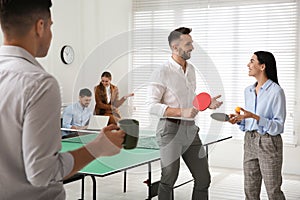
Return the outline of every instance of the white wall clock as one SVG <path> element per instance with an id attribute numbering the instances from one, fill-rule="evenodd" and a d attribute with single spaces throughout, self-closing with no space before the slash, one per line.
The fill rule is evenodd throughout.
<path id="1" fill-rule="evenodd" d="M 65 64 L 71 64 L 74 60 L 74 51 L 72 47 L 68 45 L 66 45 L 62 47 L 60 55 L 61 57 L 62 62 Z"/>

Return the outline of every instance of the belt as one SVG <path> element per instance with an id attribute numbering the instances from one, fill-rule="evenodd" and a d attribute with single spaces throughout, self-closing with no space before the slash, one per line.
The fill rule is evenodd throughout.
<path id="1" fill-rule="evenodd" d="M 183 120 L 179 119 L 167 118 L 162 118 L 159 120 L 163 120 L 168 121 L 174 123 L 178 125 L 191 126 L 195 125 L 195 124 L 194 120 Z"/>
<path id="2" fill-rule="evenodd" d="M 252 136 L 261 137 L 267 137 L 271 136 L 267 133 L 263 135 L 257 132 L 257 130 L 254 130 L 250 131 L 246 131 L 246 133 L 250 133 Z"/>

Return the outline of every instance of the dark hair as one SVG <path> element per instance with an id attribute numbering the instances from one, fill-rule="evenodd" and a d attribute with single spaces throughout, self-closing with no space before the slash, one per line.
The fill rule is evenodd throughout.
<path id="1" fill-rule="evenodd" d="M 35 24 L 37 20 L 42 19 L 46 20 L 51 16 L 50 12 L 50 8 L 52 4 L 51 0 L 0 0 L 0 20 L 2 31 L 8 35 L 14 35 L 21 36 L 28 33 L 31 27 Z"/>
<path id="2" fill-rule="evenodd" d="M 179 28 L 178 28 L 172 31 L 168 37 L 169 46 L 171 46 L 171 43 L 175 40 L 180 39 L 180 36 L 185 34 L 186 35 L 191 34 L 189 33 L 193 30 L 191 28 L 181 27 Z"/>
<path id="3" fill-rule="evenodd" d="M 265 51 L 258 51 L 254 53 L 257 57 L 258 60 L 260 64 L 265 64 L 265 70 L 267 78 L 271 80 L 279 85 L 277 74 L 276 60 L 275 59 L 274 55 L 272 53 Z"/>
<path id="4" fill-rule="evenodd" d="M 86 88 L 82 89 L 81 89 L 79 93 L 80 98 L 81 97 L 86 97 L 84 96 L 91 97 L 92 95 L 92 94 L 90 90 Z"/>
<path id="5" fill-rule="evenodd" d="M 110 72 L 105 71 L 105 72 L 102 73 L 101 78 L 104 77 L 106 77 L 110 79 L 111 81 L 112 76 Z"/>

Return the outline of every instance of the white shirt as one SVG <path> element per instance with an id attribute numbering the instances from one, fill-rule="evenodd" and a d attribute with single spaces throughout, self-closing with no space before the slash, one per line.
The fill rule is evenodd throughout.
<path id="1" fill-rule="evenodd" d="M 189 108 L 193 107 L 192 103 L 195 96 L 196 82 L 195 69 L 193 65 L 187 61 L 186 72 L 184 72 L 181 66 L 170 57 L 167 62 L 162 65 L 159 69 L 154 71 L 150 80 L 150 84 L 148 88 L 148 92 L 146 104 L 149 106 L 149 110 L 150 114 L 155 115 L 159 117 L 163 117 L 167 107 L 176 108 Z"/>
<path id="2" fill-rule="evenodd" d="M 0 198 L 7 200 L 13 199 L 32 200 L 41 200 L 50 199 L 60 200 L 65 199 L 65 193 L 62 183 L 62 178 L 69 174 L 73 167 L 74 162 L 71 153 L 58 153 L 61 149 L 60 116 L 60 111 L 61 101 L 58 83 L 50 74 L 46 72 L 33 56 L 23 49 L 15 46 L 0 46 L 0 94 L 1 98 L 0 105 L 0 133 L 1 137 L 0 142 Z"/>
<path id="3" fill-rule="evenodd" d="M 107 103 L 109 103 L 111 100 L 111 94 L 110 85 L 104 88 L 106 88 L 107 99 Z"/>

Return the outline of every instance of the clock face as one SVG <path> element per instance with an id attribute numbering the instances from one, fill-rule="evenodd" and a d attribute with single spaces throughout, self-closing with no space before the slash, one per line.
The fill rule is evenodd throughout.
<path id="1" fill-rule="evenodd" d="M 74 58 L 74 51 L 72 47 L 68 45 L 65 45 L 61 50 L 61 58 L 63 62 L 63 63 L 67 64 L 71 64 L 73 62 Z"/>

